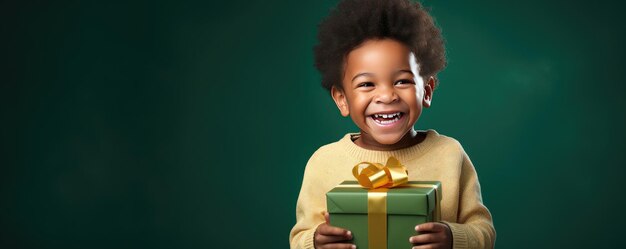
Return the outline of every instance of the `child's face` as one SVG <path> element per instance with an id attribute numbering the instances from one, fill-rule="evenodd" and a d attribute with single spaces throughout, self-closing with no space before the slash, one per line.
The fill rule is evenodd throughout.
<path id="1" fill-rule="evenodd" d="M 346 58 L 342 85 L 344 90 L 331 89 L 331 94 L 343 116 L 349 116 L 361 130 L 360 144 L 366 148 L 382 150 L 389 149 L 396 149 L 400 143 L 405 143 L 415 135 L 414 125 L 422 112 L 422 107 L 430 107 L 434 84 L 434 80 L 431 76 L 425 84 L 423 79 L 419 74 L 419 67 L 416 63 L 414 55 L 404 44 L 390 39 L 369 40 L 350 52 Z"/>

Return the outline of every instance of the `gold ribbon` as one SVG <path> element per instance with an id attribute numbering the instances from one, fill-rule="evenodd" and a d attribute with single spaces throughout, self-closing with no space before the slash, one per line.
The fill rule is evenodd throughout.
<path id="1" fill-rule="evenodd" d="M 440 206 L 441 194 L 436 185 L 430 184 L 406 184 L 408 181 L 408 173 L 405 167 L 394 157 L 390 157 L 384 166 L 378 163 L 362 162 L 353 167 L 353 174 L 361 186 L 369 189 L 368 192 L 368 242 L 369 248 L 383 249 L 387 248 L 387 204 L 386 199 L 388 189 L 396 187 L 408 187 L 435 188 L 436 207 L 434 217 L 436 221 L 440 220 Z M 342 187 L 355 187 L 351 186 L 342 185 Z"/>
<path id="2" fill-rule="evenodd" d="M 363 187 L 370 189 L 374 189 L 382 187 L 387 188 L 392 188 L 405 183 L 408 182 L 408 173 L 405 167 L 394 157 L 390 157 L 384 166 L 379 163 L 362 162 L 353 167 L 353 175 Z"/>
<path id="3" fill-rule="evenodd" d="M 386 206 L 387 188 L 381 188 L 379 189 L 372 189 L 368 191 L 368 244 L 369 244 L 368 248 L 376 248 L 387 249 L 387 204 Z"/>
<path id="4" fill-rule="evenodd" d="M 384 166 L 378 163 L 362 162 L 353 167 L 353 174 L 361 186 L 370 189 L 368 192 L 368 240 L 369 248 L 387 248 L 387 211 L 386 200 L 388 188 L 392 188 L 408 182 L 408 173 L 405 167 L 394 157 L 390 157 Z"/>

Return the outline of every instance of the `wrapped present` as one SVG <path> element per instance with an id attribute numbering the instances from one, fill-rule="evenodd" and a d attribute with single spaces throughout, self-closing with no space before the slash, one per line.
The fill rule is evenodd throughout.
<path id="1" fill-rule="evenodd" d="M 373 163 L 361 163 L 353 168 L 353 173 L 359 181 L 345 181 L 327 193 L 327 204 L 331 225 L 344 228 L 350 230 L 353 235 L 352 241 L 358 248 L 383 249 L 412 248 L 409 238 L 417 234 L 414 228 L 417 224 L 440 220 L 441 183 L 437 181 L 408 181 L 408 175 L 404 167 L 395 158 L 391 157 L 385 166 Z"/>

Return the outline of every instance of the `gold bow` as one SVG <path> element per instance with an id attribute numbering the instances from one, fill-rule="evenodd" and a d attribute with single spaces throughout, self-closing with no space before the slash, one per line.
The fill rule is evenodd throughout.
<path id="1" fill-rule="evenodd" d="M 362 162 L 353 167 L 353 175 L 358 181 L 360 185 L 366 188 L 373 189 L 384 187 L 385 188 L 392 188 L 408 182 L 408 173 L 405 167 L 394 157 L 389 157 L 389 158 L 385 166 L 379 163 Z"/>

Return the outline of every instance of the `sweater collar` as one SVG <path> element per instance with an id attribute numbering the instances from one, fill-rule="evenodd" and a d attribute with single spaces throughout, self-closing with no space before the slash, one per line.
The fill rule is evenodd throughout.
<path id="1" fill-rule="evenodd" d="M 355 144 L 352 140 L 360 136 L 360 133 L 347 133 L 339 142 L 342 147 L 346 149 L 347 153 L 359 161 L 375 162 L 384 164 L 390 156 L 394 156 L 401 162 L 406 162 L 417 158 L 424 154 L 428 150 L 438 134 L 435 130 L 430 129 L 426 131 L 426 138 L 421 142 L 415 145 L 403 149 L 388 151 L 382 151 L 365 149 Z"/>

